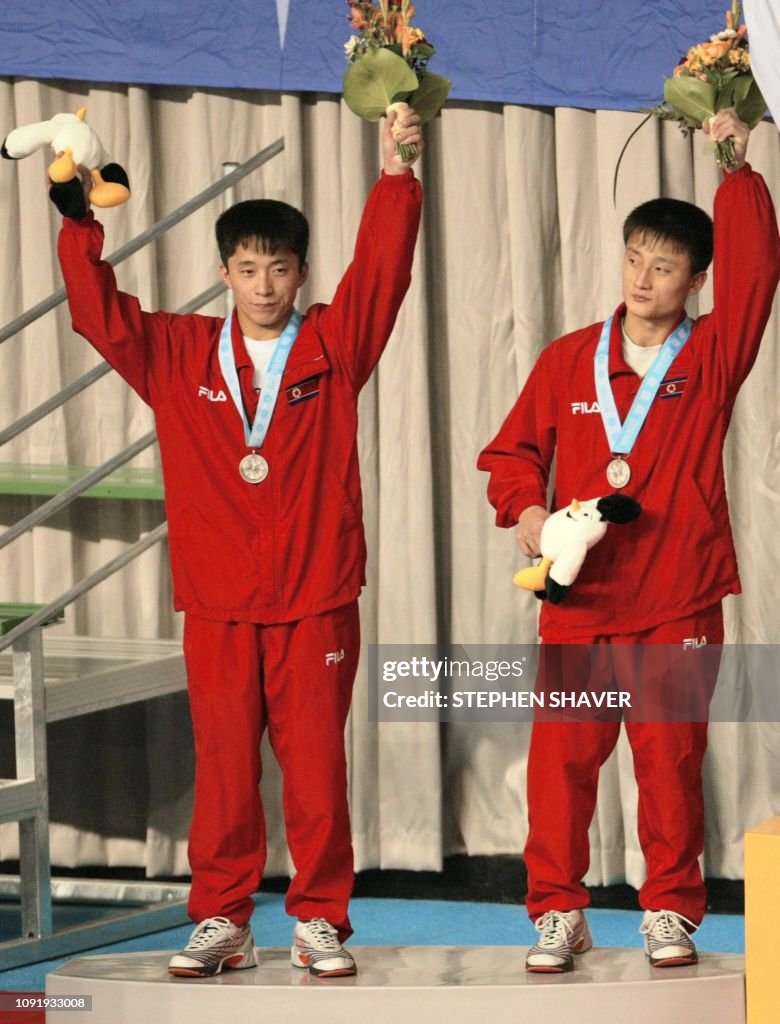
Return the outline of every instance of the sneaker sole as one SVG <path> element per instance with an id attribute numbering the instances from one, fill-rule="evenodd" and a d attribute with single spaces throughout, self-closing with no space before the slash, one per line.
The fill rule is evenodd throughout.
<path id="1" fill-rule="evenodd" d="M 331 977 L 354 976 L 357 972 L 357 966 L 348 967 L 329 970 L 322 970 L 308 964 L 300 953 L 297 954 L 301 962 L 291 959 L 291 965 L 300 970 L 306 970 L 315 977 Z"/>
<path id="2" fill-rule="evenodd" d="M 331 970 L 318 970 L 315 968 L 309 968 L 309 973 L 316 977 L 336 977 L 353 976 L 357 974 L 357 969 L 356 966 L 351 968 L 346 968 Z"/>
<path id="3" fill-rule="evenodd" d="M 257 966 L 257 962 L 249 963 L 241 963 L 244 958 L 243 954 L 237 957 L 231 957 L 219 963 L 214 970 L 182 967 L 168 967 L 168 973 L 174 976 L 197 978 L 204 978 L 213 977 L 221 973 L 224 969 L 239 970 L 252 968 Z"/>
<path id="4" fill-rule="evenodd" d="M 573 971 L 573 965 L 569 966 L 537 965 L 532 965 L 526 964 L 525 971 L 532 973 L 567 973 Z"/>
<path id="5" fill-rule="evenodd" d="M 696 965 L 698 962 L 698 956 L 692 957 L 680 957 L 668 958 L 661 960 L 655 960 L 648 958 L 652 967 L 657 968 L 663 968 Z"/>

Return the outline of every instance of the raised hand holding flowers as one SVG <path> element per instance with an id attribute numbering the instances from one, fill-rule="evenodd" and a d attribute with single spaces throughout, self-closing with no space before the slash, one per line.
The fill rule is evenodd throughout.
<path id="1" fill-rule="evenodd" d="M 740 25 L 741 7 L 739 0 L 733 0 L 731 9 L 726 15 L 726 28 L 706 41 L 691 47 L 665 83 L 663 103 L 653 108 L 651 113 L 662 119 L 676 120 L 684 133 L 700 128 L 720 111 L 733 107 L 738 118 L 752 130 L 767 113 L 767 107 L 752 73 L 746 38 L 746 25 Z M 718 166 L 728 171 L 738 165 L 732 137 L 715 140 L 715 153 Z"/>
<path id="2" fill-rule="evenodd" d="M 729 163 L 725 169 L 729 172 L 736 170 L 744 165 L 750 133 L 750 127 L 739 118 L 734 108 L 729 108 L 719 111 L 710 119 L 702 124 L 702 131 L 711 138 L 714 147 L 725 143 L 729 156 Z"/>
<path id="3" fill-rule="evenodd" d="M 378 4 L 365 0 L 347 0 L 350 10 L 350 25 L 357 31 L 344 46 L 350 66 L 344 77 L 344 99 L 352 111 L 367 120 L 376 121 L 393 110 L 398 114 L 392 126 L 396 140 L 397 151 L 402 161 L 408 162 L 418 154 L 417 144 L 406 144 L 400 139 L 405 111 L 411 104 L 424 124 L 436 115 L 447 98 L 451 84 L 448 80 L 427 70 L 427 65 L 434 52 L 421 30 L 411 24 L 416 10 L 409 0 L 379 0 Z"/>
<path id="4" fill-rule="evenodd" d="M 406 109 L 401 111 L 391 110 L 385 121 L 382 134 L 383 173 L 392 175 L 405 173 L 423 150 L 424 144 L 421 128 L 421 120 L 414 109 L 406 105 Z"/>

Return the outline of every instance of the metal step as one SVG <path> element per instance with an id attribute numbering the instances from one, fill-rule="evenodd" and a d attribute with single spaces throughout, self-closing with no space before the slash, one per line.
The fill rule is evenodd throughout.
<path id="1" fill-rule="evenodd" d="M 190 889 L 189 884 L 162 882 L 151 880 L 138 881 L 134 880 L 56 876 L 51 878 L 51 893 L 54 900 L 63 903 L 76 903 L 113 906 L 118 903 L 126 907 L 178 902 L 186 902 Z M 0 899 L 18 899 L 20 895 L 20 885 L 18 876 L 0 874 Z"/>
<path id="2" fill-rule="evenodd" d="M 37 812 L 38 804 L 38 787 L 35 779 L 0 779 L 0 823 L 24 820 L 34 818 Z"/>
<path id="3" fill-rule="evenodd" d="M 110 639 L 43 635 L 40 626 L 15 640 L 12 648 L 0 653 L 0 698 L 14 701 L 17 779 L 0 779 L 0 822 L 19 822 L 20 877 L 4 880 L 20 898 L 22 924 L 21 938 L 0 947 L 0 969 L 27 962 L 50 950 L 81 949 L 123 929 L 120 934 L 139 934 L 143 928 L 160 927 L 155 922 L 185 919 L 187 905 L 178 901 L 182 893 L 145 892 L 155 904 L 121 917 L 95 923 L 69 930 L 66 936 L 52 934 L 52 890 L 48 838 L 49 815 L 46 727 L 48 723 L 173 693 L 185 687 L 184 661 L 179 641 Z M 10 628 L 36 611 L 36 606 L 0 606 L 0 623 Z M 124 887 L 113 885 L 113 899 L 121 906 L 128 894 Z M 107 882 L 104 887 L 107 896 L 112 886 Z"/>
<path id="4" fill-rule="evenodd" d="M 181 644 L 179 640 L 137 640 L 83 637 L 57 637 L 45 633 L 43 646 L 46 722 L 52 722 L 165 695 L 185 689 L 186 676 Z M 13 699 L 12 658 L 10 651 L 0 654 L 0 699 Z"/>
<path id="5" fill-rule="evenodd" d="M 57 495 L 92 471 L 94 467 L 63 465 L 0 463 L 0 493 L 45 496 Z M 163 489 L 161 470 L 157 468 L 122 466 L 84 492 L 83 497 L 163 500 Z"/>

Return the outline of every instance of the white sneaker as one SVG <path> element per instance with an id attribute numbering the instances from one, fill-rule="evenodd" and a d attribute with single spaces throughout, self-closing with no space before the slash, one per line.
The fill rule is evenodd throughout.
<path id="1" fill-rule="evenodd" d="M 684 925 L 688 925 L 692 931 L 698 926 L 680 914 L 668 910 L 652 911 L 646 910 L 639 930 L 645 936 L 645 952 L 653 967 L 670 967 L 694 964 L 699 961 L 695 945 Z"/>
<path id="2" fill-rule="evenodd" d="M 249 925 L 237 926 L 225 917 L 207 918 L 199 923 L 193 932 L 185 949 L 173 956 L 169 962 L 168 972 L 173 975 L 188 977 L 210 977 L 220 973 L 224 968 L 241 969 L 256 966 L 257 962 L 253 937 Z"/>
<path id="3" fill-rule="evenodd" d="M 552 911 L 547 912 L 535 922 L 535 926 L 541 935 L 535 945 L 529 949 L 525 965 L 527 971 L 545 973 L 560 973 L 574 970 L 574 956 L 586 952 L 592 948 L 592 939 L 586 919 L 582 911 L 577 909 L 568 912 Z"/>
<path id="4" fill-rule="evenodd" d="M 294 930 L 291 958 L 292 966 L 308 969 L 311 974 L 320 977 L 328 977 L 354 975 L 357 970 L 353 957 L 342 945 L 338 938 L 337 929 L 324 919 L 319 918 L 308 921 L 298 921 Z"/>

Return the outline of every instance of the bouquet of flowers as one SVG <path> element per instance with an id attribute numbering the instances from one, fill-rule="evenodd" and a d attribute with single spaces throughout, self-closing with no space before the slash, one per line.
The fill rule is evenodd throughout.
<path id="1" fill-rule="evenodd" d="M 678 121 L 684 134 L 701 127 L 703 122 L 722 109 L 734 107 L 738 115 L 752 130 L 766 114 L 767 107 L 752 73 L 746 38 L 746 25 L 740 25 L 741 7 L 739 0 L 733 0 L 731 9 L 726 15 L 726 28 L 709 39 L 690 48 L 673 72 L 673 76 L 665 81 L 664 102 L 653 108 L 650 113 L 662 119 Z M 728 168 L 735 165 L 733 139 L 715 143 L 716 160 L 719 167 Z"/>
<path id="2" fill-rule="evenodd" d="M 450 80 L 427 71 L 428 64 L 435 51 L 420 29 L 411 24 L 416 11 L 410 0 L 346 0 L 350 8 L 349 22 L 356 31 L 345 45 L 345 53 L 350 66 L 344 76 L 343 89 L 345 102 L 353 112 L 369 121 L 376 121 L 393 109 L 400 114 L 411 104 L 424 123 L 433 118 L 444 104 L 451 86 Z M 395 143 L 402 160 L 412 159 L 417 153 L 417 147 Z"/>

